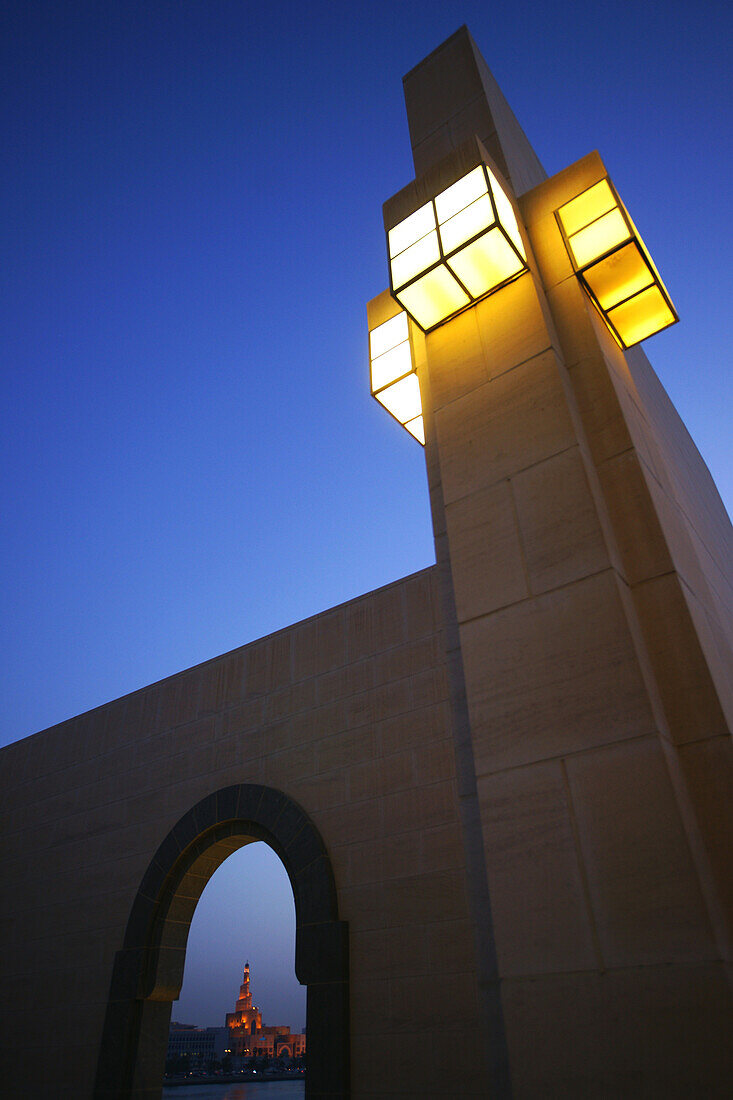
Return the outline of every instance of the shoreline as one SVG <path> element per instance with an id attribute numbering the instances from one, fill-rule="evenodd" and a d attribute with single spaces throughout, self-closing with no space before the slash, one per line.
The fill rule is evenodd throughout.
<path id="1" fill-rule="evenodd" d="M 163 1080 L 163 1089 L 190 1086 L 247 1083 L 288 1082 L 305 1082 L 306 1074 L 296 1075 L 283 1073 L 264 1076 L 243 1074 L 191 1077 L 181 1080 Z"/>

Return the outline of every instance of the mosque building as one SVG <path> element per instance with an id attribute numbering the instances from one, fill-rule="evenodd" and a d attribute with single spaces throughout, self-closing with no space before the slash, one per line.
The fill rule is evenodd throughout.
<path id="1" fill-rule="evenodd" d="M 258 1006 L 252 1004 L 252 994 L 250 988 L 250 962 L 246 962 L 241 985 L 234 1012 L 226 1014 L 226 1025 L 229 1030 L 229 1045 L 233 1054 L 239 1057 L 264 1057 L 299 1058 L 305 1056 L 306 1046 L 306 1035 L 292 1033 L 288 1025 L 263 1026 L 261 1012 Z"/>

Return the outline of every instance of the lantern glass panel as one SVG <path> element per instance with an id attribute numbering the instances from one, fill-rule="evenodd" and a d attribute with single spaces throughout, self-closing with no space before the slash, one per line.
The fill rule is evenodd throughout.
<path id="1" fill-rule="evenodd" d="M 631 299 L 608 311 L 607 316 L 609 321 L 614 327 L 625 346 L 629 347 L 675 322 L 677 318 L 667 302 L 660 288 L 655 285 L 642 291 Z"/>
<path id="2" fill-rule="evenodd" d="M 616 207 L 599 218 L 588 226 L 569 237 L 569 243 L 576 265 L 581 268 L 631 237 L 630 231 L 620 210 Z"/>
<path id="3" fill-rule="evenodd" d="M 370 345 L 370 355 L 372 360 L 395 347 L 399 344 L 408 339 L 409 333 L 407 315 L 402 311 L 395 316 L 375 328 L 369 333 Z"/>
<path id="4" fill-rule="evenodd" d="M 509 199 L 491 170 L 487 169 L 491 182 L 492 189 L 500 223 L 507 233 L 521 256 L 526 263 L 526 255 L 514 210 Z"/>
<path id="5" fill-rule="evenodd" d="M 603 179 L 561 207 L 558 212 L 565 232 L 568 237 L 597 219 L 605 213 L 617 207 L 618 203 L 607 179 Z"/>
<path id="6" fill-rule="evenodd" d="M 372 360 L 371 365 L 371 382 L 373 392 L 413 371 L 409 341 L 405 340 L 400 344 Z"/>
<path id="7" fill-rule="evenodd" d="M 474 297 L 478 297 L 504 282 L 523 269 L 524 263 L 517 255 L 500 229 L 494 228 L 469 245 L 462 249 L 447 261 L 449 266 Z"/>
<path id="8" fill-rule="evenodd" d="M 418 377 L 413 373 L 375 394 L 376 399 L 403 425 L 421 415 L 421 402 Z"/>
<path id="9" fill-rule="evenodd" d="M 432 203 L 428 202 L 408 217 L 389 230 L 388 236 L 390 258 L 394 257 L 415 243 L 435 229 L 435 218 Z"/>
<path id="10" fill-rule="evenodd" d="M 481 196 L 488 194 L 488 188 L 483 168 L 479 166 L 460 179 L 454 184 L 436 196 L 435 203 L 438 220 L 441 225 L 463 210 Z"/>
<path id="11" fill-rule="evenodd" d="M 421 415 L 404 424 L 404 426 L 424 447 L 425 441 L 423 416 Z"/>
<path id="12" fill-rule="evenodd" d="M 417 321 L 420 326 L 427 330 L 461 309 L 470 302 L 469 297 L 447 269 L 442 265 L 435 268 L 420 279 L 401 290 L 396 291 L 396 297 Z"/>
<path id="13" fill-rule="evenodd" d="M 440 260 L 440 253 L 436 231 L 434 230 L 393 258 L 391 262 L 393 284 L 395 288 L 401 287 L 414 277 Z"/>
<path id="14" fill-rule="evenodd" d="M 607 310 L 642 290 L 653 283 L 653 275 L 643 258 L 636 243 L 632 241 L 584 271 L 583 276 L 602 309 Z"/>
<path id="15" fill-rule="evenodd" d="M 495 221 L 494 210 L 487 192 L 446 221 L 440 223 L 440 235 L 444 253 L 450 253 L 466 241 L 492 226 Z"/>

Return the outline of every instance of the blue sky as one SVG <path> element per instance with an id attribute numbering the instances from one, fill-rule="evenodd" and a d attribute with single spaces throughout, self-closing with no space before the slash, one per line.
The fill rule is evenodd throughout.
<path id="1" fill-rule="evenodd" d="M 413 177 L 401 82 L 403 74 L 465 21 L 550 174 L 598 147 L 669 288 L 682 322 L 644 345 L 706 461 L 730 510 L 733 492 L 730 445 L 730 251 L 731 95 L 729 55 L 733 16 L 725 3 L 445 3 L 250 3 L 228 0 L 62 3 L 5 0 L 1 26 L 3 166 L 0 170 L 3 251 L 0 545 L 4 578 L 0 607 L 3 647 L 0 743 L 10 742 L 429 564 L 433 553 L 422 450 L 368 396 L 365 303 L 388 282 L 380 204 Z M 243 959 L 235 959 L 224 1012 L 238 987 Z M 223 919 L 224 907 L 212 902 L 212 923 Z"/>

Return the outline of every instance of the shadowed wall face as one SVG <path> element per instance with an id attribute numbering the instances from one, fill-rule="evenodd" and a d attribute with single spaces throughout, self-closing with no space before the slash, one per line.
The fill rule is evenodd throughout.
<path id="1" fill-rule="evenodd" d="M 2 917 L 9 962 L 1 977 L 4 997 L 15 1006 L 7 1040 L 18 1050 L 36 1019 L 38 988 L 55 1004 L 64 1004 L 35 1073 L 38 1086 L 60 1097 L 92 1097 L 116 957 L 124 945 L 132 908 L 158 850 L 179 821 L 203 799 L 231 784 L 258 784 L 281 792 L 303 809 L 321 836 L 332 867 L 339 921 L 348 922 L 352 1082 L 356 1096 L 384 1096 L 384 1065 L 390 1065 L 390 1087 L 402 1095 L 416 1083 L 427 1092 L 436 1083 L 450 1090 L 454 1057 L 434 1063 L 423 1052 L 464 1041 L 467 1085 L 477 1094 L 486 1091 L 474 977 L 473 933 L 466 900 L 444 656 L 432 568 L 152 686 L 3 750 L 4 851 Z M 150 1000 L 151 988 L 138 990 L 138 1011 L 146 1018 L 139 1033 L 140 1066 L 163 1065 L 166 1000 Z M 26 1068 L 13 1061 L 5 1083 L 9 1095 L 24 1095 Z M 168 997 L 180 979 L 180 962 L 151 995 Z M 184 940 L 192 905 L 178 898 Z M 433 997 L 436 959 L 441 959 L 441 1000 Z M 167 946 L 175 953 L 182 949 L 173 926 Z M 212 852 L 198 888 L 213 870 Z M 315 1057 L 309 1025 L 309 1058 Z"/>

